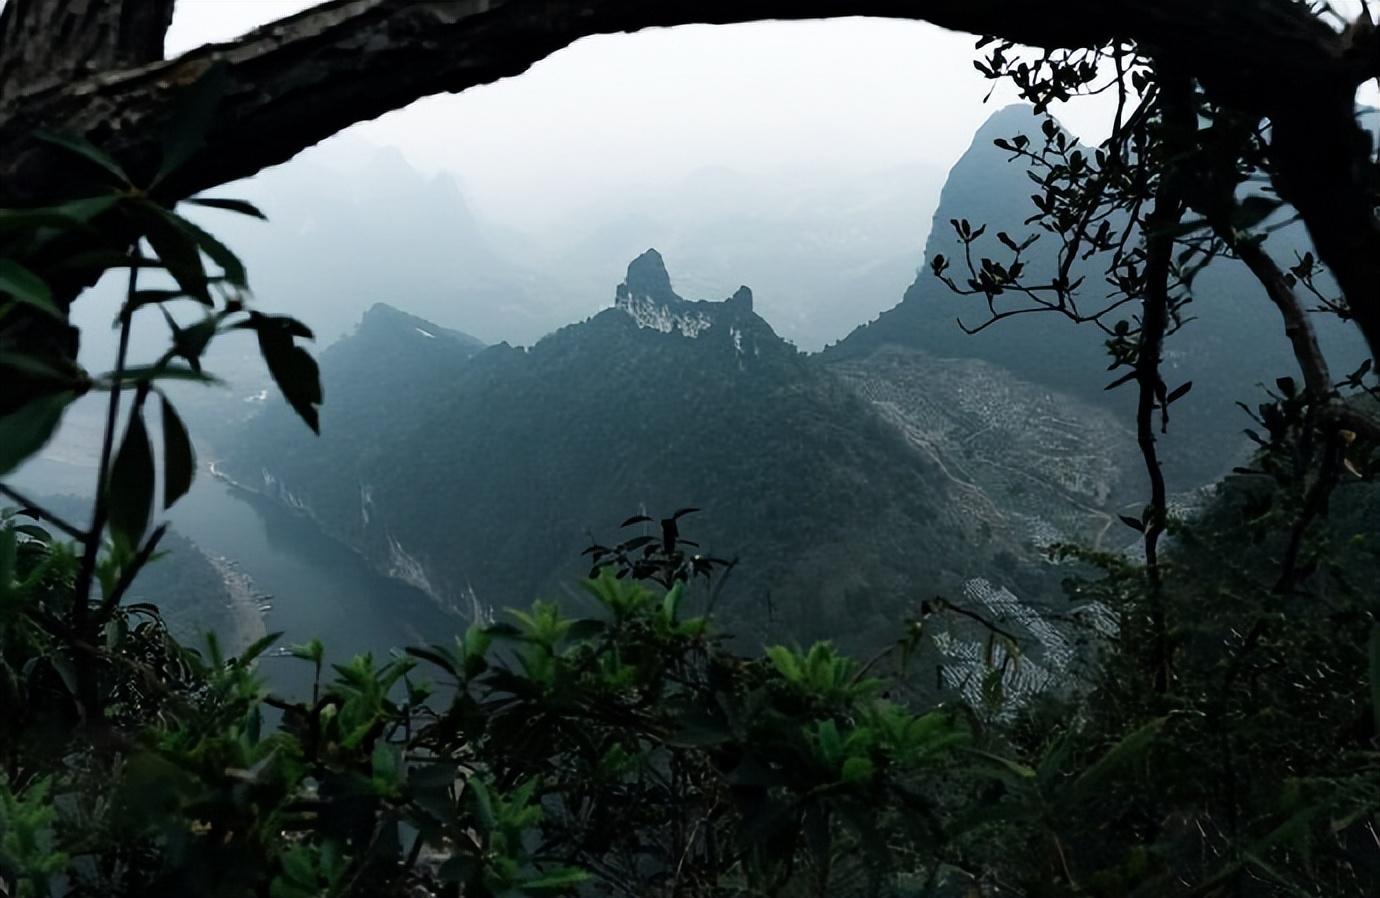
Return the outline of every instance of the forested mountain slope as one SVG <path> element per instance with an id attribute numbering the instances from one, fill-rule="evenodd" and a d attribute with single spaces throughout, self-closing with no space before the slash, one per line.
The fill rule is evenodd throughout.
<path id="1" fill-rule="evenodd" d="M 468 345 L 458 341 L 436 359 L 414 354 L 433 341 L 390 325 L 400 313 L 372 311 L 356 333 L 322 357 L 330 406 L 319 444 L 297 437 L 297 448 L 259 434 L 291 431 L 286 413 L 267 412 L 224 467 L 239 481 L 271 492 L 314 515 L 328 531 L 366 552 L 380 567 L 424 586 L 449 604 L 505 607 L 555 593 L 582 571 L 578 554 L 594 539 L 611 542 L 623 517 L 642 510 L 656 516 L 690 504 L 705 509 L 685 526 L 708 552 L 740 558 L 718 606 L 745 636 L 883 638 L 918 601 L 991 569 L 994 555 L 1004 556 L 1009 584 L 1034 587 L 1046 575 L 1015 560 L 1021 546 L 983 495 L 960 495 L 951 477 L 840 379 L 784 341 L 754 311 L 747 287 L 722 302 L 689 302 L 675 294 L 659 254 L 650 250 L 632 263 L 613 306 L 526 349 L 497 345 L 466 359 Z M 393 366 L 430 366 L 395 388 L 382 381 Z"/>
<path id="2" fill-rule="evenodd" d="M 1243 263 L 1219 259 L 1197 276 L 1183 329 L 1169 337 L 1162 368 L 1171 388 L 1192 380 L 1192 392 L 1174 406 L 1175 416 L 1162 450 L 1172 488 L 1189 489 L 1222 476 L 1249 446 L 1240 436 L 1248 421 L 1234 403 L 1262 398 L 1257 385 L 1298 372 L 1278 313 Z M 1027 314 L 999 322 L 972 336 L 963 332 L 958 321 L 973 329 L 984 322 L 989 314 L 982 296 L 956 296 L 925 264 L 900 303 L 825 351 L 826 360 L 858 363 L 883 346 L 903 347 L 941 358 L 978 359 L 1001 367 L 1022 380 L 1110 409 L 1124 425 L 1132 426 L 1135 403 L 1132 387 L 1107 393 L 1105 337 L 1097 328 L 1048 313 Z M 1019 242 L 1039 229 L 1024 222 L 1038 212 L 1030 197 L 1043 191 L 1027 174 L 1027 164 L 992 143 L 1023 135 L 1042 145 L 1042 120 L 1027 106 L 1016 105 L 997 111 L 975 136 L 971 147 L 949 174 L 925 249 L 926 263 L 941 254 L 954 262 L 951 272 L 960 284 L 966 281 L 962 246 L 950 221 L 965 220 L 988 231 L 972 245 L 975 262 L 985 256 L 1004 262 L 1011 255 L 996 236 L 1003 231 Z M 1356 329 L 1327 315 L 1316 315 L 1313 320 L 1338 377 L 1352 370 L 1365 355 Z M 1281 266 L 1291 266 L 1307 245 L 1302 226 L 1294 223 L 1272 233 L 1265 245 Z M 1047 280 L 1055 270 L 1056 237 L 1045 233 L 1025 254 L 1029 282 Z M 1087 309 L 1097 308 L 1107 289 L 1098 258 L 1075 266 L 1073 276 L 1087 278 L 1082 293 Z M 998 310 L 1020 305 L 1009 296 L 999 299 Z"/>

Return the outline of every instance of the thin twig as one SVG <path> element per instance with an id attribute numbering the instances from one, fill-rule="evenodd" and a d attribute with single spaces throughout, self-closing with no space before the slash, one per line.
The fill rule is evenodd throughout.
<path id="1" fill-rule="evenodd" d="M 127 363 L 132 324 L 134 294 L 137 288 L 138 265 L 130 265 L 126 300 L 121 310 L 119 344 L 103 436 L 91 525 L 87 532 L 73 597 L 72 630 L 76 639 L 87 638 L 90 592 L 108 514 L 107 496 L 109 471 L 119 416 L 123 376 Z M 83 656 L 78 656 L 77 672 L 79 701 L 85 714 L 89 717 L 96 715 L 98 701 L 92 668 Z M 131 256 L 138 250 L 136 245 L 131 251 Z"/>

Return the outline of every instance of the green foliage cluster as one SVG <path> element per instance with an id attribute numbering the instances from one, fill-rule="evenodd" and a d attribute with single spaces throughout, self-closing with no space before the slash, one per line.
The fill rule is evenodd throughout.
<path id="1" fill-rule="evenodd" d="M 969 735 L 962 715 L 941 710 L 918 716 L 876 697 L 884 683 L 823 644 L 803 654 L 779 646 L 757 660 L 728 653 L 708 620 L 680 614 L 686 581 L 653 588 L 605 569 L 587 588 L 605 613 L 572 621 L 547 602 L 513 614 L 514 625 L 473 626 L 449 646 L 418 647 L 382 663 L 363 655 L 323 678 L 321 645 L 294 646 L 291 654 L 317 668 L 313 700 L 294 704 L 270 696 L 252 666 L 274 636 L 229 659 L 212 642 L 200 653 L 179 646 L 153 623 L 129 629 L 122 618 L 107 627 L 102 721 L 80 721 L 61 645 L 19 642 L 8 624 L 3 667 L 23 692 L 6 709 L 4 814 L 0 821 L 0 877 L 24 894 L 233 895 L 398 894 L 413 883 L 468 896 L 562 894 L 593 877 L 625 894 L 785 894 L 809 880 L 825 883 L 850 850 L 865 852 L 880 875 L 882 859 L 906 846 L 896 836 L 930 840 L 932 821 L 906 822 L 939 799 L 928 795 Z M 77 559 L 17 517 L 0 529 L 7 604 L 43 609 L 70 592 Z M 439 696 L 417 678 L 419 663 L 442 680 Z M 876 838 L 884 818 L 897 828 L 888 841 Z M 68 709 L 60 721 L 23 716 Z"/>

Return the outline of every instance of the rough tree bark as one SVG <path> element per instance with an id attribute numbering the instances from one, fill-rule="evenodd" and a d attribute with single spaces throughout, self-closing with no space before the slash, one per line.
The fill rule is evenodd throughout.
<path id="1" fill-rule="evenodd" d="M 85 134 L 136 173 L 152 171 L 178 89 L 218 62 L 225 64 L 229 84 L 205 148 L 164 189 L 169 200 L 258 172 L 349 126 L 434 93 L 458 91 L 516 74 L 583 36 L 676 25 L 865 15 L 925 20 L 943 27 L 1046 47 L 1092 46 L 1123 39 L 1177 65 L 1204 84 L 1219 101 L 1275 123 L 1274 162 L 1279 189 L 1301 212 L 1323 261 L 1333 269 L 1373 353 L 1380 356 L 1380 224 L 1375 216 L 1374 169 L 1368 138 L 1353 119 L 1356 86 L 1380 74 L 1380 35 L 1371 27 L 1336 33 L 1294 0 L 654 0 L 335 0 L 260 29 L 235 42 L 201 48 L 173 61 L 158 60 L 173 0 L 10 0 L 0 26 L 0 203 L 42 203 L 70 188 L 74 161 L 31 139 L 36 127 Z"/>
<path id="2" fill-rule="evenodd" d="M 164 59 L 164 36 L 170 24 L 175 0 L 138 0 L 113 4 L 104 0 L 10 0 L 0 12 L 0 104 L 6 103 L 19 93 L 56 87 L 78 78 L 118 68 L 135 67 Z"/>

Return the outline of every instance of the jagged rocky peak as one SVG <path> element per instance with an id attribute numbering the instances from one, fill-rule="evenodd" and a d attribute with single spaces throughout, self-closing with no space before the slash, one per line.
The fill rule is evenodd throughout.
<path id="1" fill-rule="evenodd" d="M 641 327 L 668 333 L 678 332 L 684 336 L 694 338 L 713 327 L 722 319 L 751 315 L 753 311 L 752 292 L 745 286 L 741 287 L 729 298 L 721 302 L 687 301 L 675 293 L 661 255 L 654 249 L 649 249 L 630 263 L 625 280 L 616 290 L 615 308 L 624 311 Z"/>
<path id="2" fill-rule="evenodd" d="M 750 288 L 744 285 L 739 287 L 732 297 L 725 301 L 728 305 L 740 311 L 749 313 L 753 311 L 753 296 Z"/>
<path id="3" fill-rule="evenodd" d="M 625 281 L 623 286 L 630 295 L 643 295 L 663 299 L 679 299 L 672 289 L 670 278 L 661 255 L 656 249 L 652 248 L 647 250 L 629 264 Z"/>

